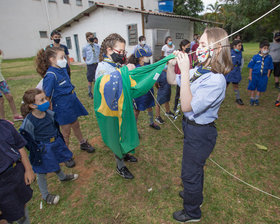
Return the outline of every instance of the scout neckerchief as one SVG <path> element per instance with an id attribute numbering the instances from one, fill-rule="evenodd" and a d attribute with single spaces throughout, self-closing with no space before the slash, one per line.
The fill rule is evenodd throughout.
<path id="1" fill-rule="evenodd" d="M 120 68 L 121 66 L 121 64 L 120 63 L 116 63 L 112 60 L 109 58 L 108 57 L 108 56 L 104 54 L 103 57 L 104 57 L 103 61 L 113 66 L 113 67 Z"/>
<path id="2" fill-rule="evenodd" d="M 90 46 L 92 47 L 92 51 L 94 55 L 95 54 L 95 50 L 94 43 L 90 43 Z"/>
<path id="3" fill-rule="evenodd" d="M 192 83 L 197 79 L 203 75 L 207 73 L 211 72 L 211 67 L 207 66 L 209 67 L 205 67 L 201 66 L 195 71 L 195 73 L 192 77 L 191 79 L 190 77 L 190 83 Z"/>
<path id="4" fill-rule="evenodd" d="M 264 60 L 266 56 L 267 55 L 261 55 L 260 53 L 258 54 L 262 57 L 261 68 L 261 75 L 263 75 L 264 61 Z"/>

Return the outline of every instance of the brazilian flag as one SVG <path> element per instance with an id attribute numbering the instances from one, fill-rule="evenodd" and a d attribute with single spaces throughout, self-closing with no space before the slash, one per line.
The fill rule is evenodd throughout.
<path id="1" fill-rule="evenodd" d="M 149 91 L 157 80 L 162 71 L 169 60 L 176 57 L 172 54 L 153 64 L 140 67 L 130 71 L 128 70 L 127 66 L 118 69 L 110 74 L 104 75 L 98 78 L 95 83 L 94 92 L 94 108 L 98 123 L 104 143 L 120 158 L 123 158 L 126 153 L 134 153 L 134 149 L 139 145 L 139 140 L 136 121 L 133 109 L 133 98 L 136 98 L 145 94 Z"/>

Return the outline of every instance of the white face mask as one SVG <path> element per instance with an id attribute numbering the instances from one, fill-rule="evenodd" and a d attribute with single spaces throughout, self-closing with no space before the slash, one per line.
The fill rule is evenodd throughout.
<path id="1" fill-rule="evenodd" d="M 140 42 L 141 45 L 145 45 L 146 44 L 146 40 L 145 42 L 144 40 Z"/>
<path id="2" fill-rule="evenodd" d="M 210 54 L 210 58 L 213 54 L 213 49 L 205 48 L 207 47 L 202 48 L 198 47 L 196 51 L 196 54 L 198 58 L 198 62 L 201 63 L 205 62 L 209 57 Z"/>
<path id="3" fill-rule="evenodd" d="M 150 57 L 144 57 L 143 61 L 145 62 L 143 63 L 149 63 L 150 61 Z"/>
<path id="4" fill-rule="evenodd" d="M 262 53 L 264 54 L 268 54 L 269 52 L 269 50 L 263 50 Z"/>
<path id="5" fill-rule="evenodd" d="M 57 60 L 57 61 L 56 65 L 60 67 L 61 68 L 65 68 L 67 64 L 67 60 L 65 58 L 62 60 Z"/>

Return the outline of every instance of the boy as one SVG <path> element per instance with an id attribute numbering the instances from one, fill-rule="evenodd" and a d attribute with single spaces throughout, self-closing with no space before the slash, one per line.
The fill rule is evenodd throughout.
<path id="1" fill-rule="evenodd" d="M 139 39 L 139 44 L 135 46 L 133 50 L 133 54 L 135 55 L 135 52 L 139 49 L 143 48 L 146 52 L 152 56 L 152 51 L 149 45 L 146 44 L 146 37 L 144 36 L 140 36 Z"/>
<path id="2" fill-rule="evenodd" d="M 26 224 L 30 224 L 29 220 L 28 215 L 26 204 L 32 197 L 32 190 L 29 185 L 35 180 L 35 176 L 30 163 L 26 152 L 24 148 L 22 148 L 26 145 L 26 141 L 23 138 L 9 122 L 4 120 L 0 119 L 0 190 L 0 223 L 6 223 L 2 220 L 6 220 L 10 223 L 17 221 L 17 223 Z"/>
<path id="3" fill-rule="evenodd" d="M 273 66 L 272 57 L 268 54 L 269 52 L 269 46 L 270 46 L 269 42 L 265 40 L 265 41 L 260 42 L 260 50 L 258 54 L 254 55 L 248 65 L 249 71 L 249 81 L 248 90 L 250 90 L 251 91 L 250 104 L 252 106 L 255 104 L 257 106 L 259 105 L 259 101 L 260 93 L 266 91 L 268 79 L 270 77 L 271 71 L 272 69 L 273 71 Z"/>
<path id="4" fill-rule="evenodd" d="M 97 66 L 99 62 L 99 60 L 100 46 L 94 42 L 97 38 L 94 37 L 93 33 L 89 32 L 87 32 L 86 35 L 87 45 L 85 46 L 84 47 L 82 51 L 83 58 L 87 65 L 87 71 L 88 89 L 88 93 L 89 97 L 93 99 L 92 88 L 92 83 L 95 79 L 95 75 Z"/>
<path id="5" fill-rule="evenodd" d="M 4 103 L 4 99 L 2 94 L 4 94 L 9 103 L 11 109 L 13 114 L 13 120 L 15 121 L 19 121 L 23 120 L 23 117 L 17 113 L 16 107 L 14 101 L 12 94 L 10 92 L 8 85 L 3 76 L 1 72 L 2 56 L 2 52 L 0 49 L 0 117 L 1 119 L 5 119 Z"/>
<path id="6" fill-rule="evenodd" d="M 270 44 L 269 51 L 270 49 L 270 54 L 273 60 L 274 70 L 275 88 L 279 88 L 279 84 L 280 68 L 280 32 L 276 32 L 274 36 L 274 42 Z"/>
<path id="7" fill-rule="evenodd" d="M 62 44 L 60 44 L 61 39 L 61 35 L 59 31 L 55 30 L 51 32 L 51 36 L 50 38 L 53 42 L 53 44 L 50 44 L 50 47 L 60 47 L 64 49 L 64 51 L 66 58 L 67 62 L 66 69 L 67 67 L 67 72 L 70 78 L 71 73 L 70 66 L 69 52 L 67 46 L 66 46 Z"/>

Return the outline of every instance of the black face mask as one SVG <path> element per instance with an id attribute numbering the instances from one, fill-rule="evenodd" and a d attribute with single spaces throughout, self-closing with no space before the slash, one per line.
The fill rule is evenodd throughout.
<path id="1" fill-rule="evenodd" d="M 189 53 L 190 52 L 190 48 L 186 48 L 185 51 L 187 53 Z"/>
<path id="2" fill-rule="evenodd" d="M 89 38 L 90 43 L 91 42 L 94 42 L 94 38 Z"/>
<path id="3" fill-rule="evenodd" d="M 118 54 L 114 52 L 114 53 L 110 55 L 113 61 L 116 63 L 124 64 L 126 60 L 125 55 L 123 54 Z"/>
<path id="4" fill-rule="evenodd" d="M 60 43 L 60 39 L 53 39 L 55 43 L 59 44 Z"/>

